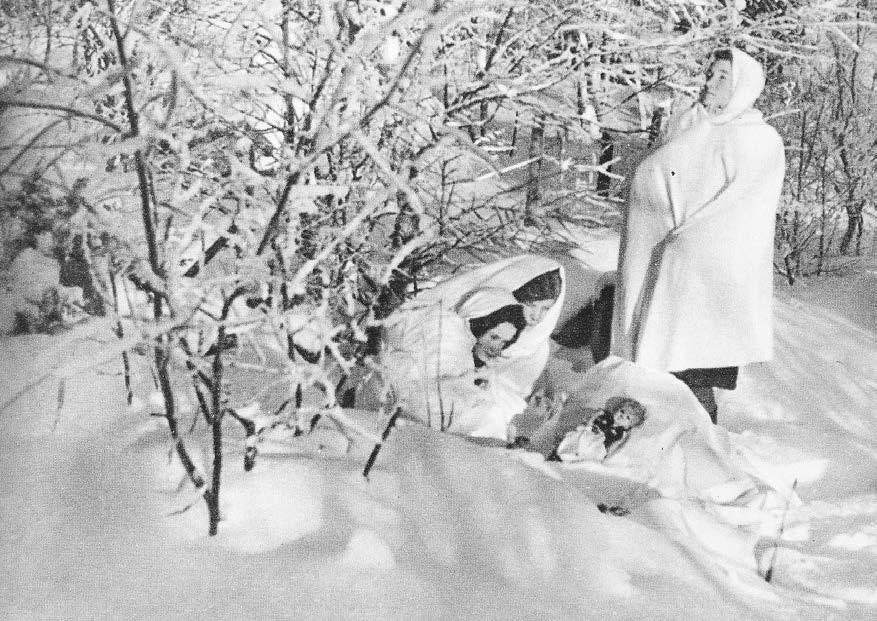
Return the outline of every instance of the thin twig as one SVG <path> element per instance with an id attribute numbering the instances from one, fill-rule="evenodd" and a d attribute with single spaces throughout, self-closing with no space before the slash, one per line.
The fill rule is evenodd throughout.
<path id="1" fill-rule="evenodd" d="M 402 413 L 403 409 L 401 406 L 396 406 L 383 431 L 380 442 L 376 443 L 370 455 L 363 471 L 363 478 L 368 479 L 370 472 L 376 461 L 378 455 L 383 445 L 386 441 L 395 425 L 399 415 Z"/>
<path id="2" fill-rule="evenodd" d="M 786 500 L 786 504 L 784 508 L 778 533 L 772 549 L 773 554 L 764 577 L 765 582 L 770 583 L 772 579 L 779 548 L 778 545 L 781 539 L 785 529 L 785 522 L 791 501 L 791 495 L 795 493 L 798 480 L 796 477 L 791 488 L 791 492 L 789 496 Z"/>
<path id="3" fill-rule="evenodd" d="M 110 128 L 119 133 L 123 131 L 120 126 L 105 118 L 97 114 L 75 108 L 67 105 L 36 101 L 1 98 L 0 104 L 5 106 L 32 109 L 53 110 L 53 111 L 64 112 L 71 116 L 86 118 L 100 123 Z"/>

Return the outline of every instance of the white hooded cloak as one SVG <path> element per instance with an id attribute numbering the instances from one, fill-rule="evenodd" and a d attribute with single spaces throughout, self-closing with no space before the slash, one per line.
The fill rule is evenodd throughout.
<path id="1" fill-rule="evenodd" d="M 455 433 L 506 440 L 511 419 L 525 409 L 526 403 L 494 368 L 494 360 L 489 361 L 485 367 L 476 371 L 473 350 L 476 340 L 469 327 L 469 320 L 487 315 L 507 305 L 518 304 L 510 292 L 504 289 L 487 287 L 471 291 L 452 309 L 446 309 L 435 303 L 400 309 L 385 322 L 385 348 L 380 357 L 385 379 L 390 385 L 397 399 L 406 403 L 409 413 L 429 426 Z M 480 386 L 475 384 L 475 378 L 486 379 Z"/>
<path id="2" fill-rule="evenodd" d="M 502 359 L 492 362 L 491 367 L 518 396 L 525 398 L 532 392 L 534 384 L 545 368 L 550 354 L 549 337 L 554 330 L 563 306 L 565 294 L 565 272 L 560 263 L 539 255 L 526 254 L 492 262 L 462 273 L 439 283 L 434 287 L 421 293 L 402 308 L 411 309 L 434 304 L 444 309 L 451 309 L 459 305 L 460 301 L 477 289 L 486 287 L 503 289 L 512 292 L 536 277 L 547 272 L 559 270 L 561 278 L 561 290 L 557 299 L 537 325 L 525 327 L 516 342 L 505 350 Z"/>
<path id="3" fill-rule="evenodd" d="M 732 49 L 732 96 L 722 115 L 710 117 L 699 103 L 676 122 L 666 143 L 642 162 L 633 176 L 620 252 L 612 335 L 612 353 L 645 367 L 667 371 L 734 366 L 771 359 L 773 351 L 772 326 L 772 265 L 775 212 L 781 189 L 785 167 L 783 146 L 779 135 L 752 106 L 764 86 L 764 74 L 758 62 L 739 50 Z"/>

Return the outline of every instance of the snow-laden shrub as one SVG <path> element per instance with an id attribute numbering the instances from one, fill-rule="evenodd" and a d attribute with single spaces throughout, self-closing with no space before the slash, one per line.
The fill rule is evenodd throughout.
<path id="1" fill-rule="evenodd" d="M 32 248 L 26 248 L 18 254 L 5 274 L 0 289 L 0 335 L 28 332 L 53 332 L 74 323 L 81 317 L 83 301 L 82 290 L 78 287 L 68 287 L 60 284 L 60 266 L 55 259 Z"/>

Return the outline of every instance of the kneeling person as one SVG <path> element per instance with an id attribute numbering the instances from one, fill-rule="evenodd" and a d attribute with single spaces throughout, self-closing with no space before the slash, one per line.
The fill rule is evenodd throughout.
<path id="1" fill-rule="evenodd" d="M 526 407 L 526 403 L 492 367 L 502 358 L 504 350 L 515 342 L 526 324 L 522 308 L 509 291 L 497 288 L 483 288 L 470 293 L 452 311 L 433 305 L 400 312 L 388 320 L 385 326 L 385 349 L 380 358 L 385 378 L 397 400 L 404 402 L 407 410 L 414 417 L 433 427 L 465 435 L 507 440 L 509 421 Z"/>

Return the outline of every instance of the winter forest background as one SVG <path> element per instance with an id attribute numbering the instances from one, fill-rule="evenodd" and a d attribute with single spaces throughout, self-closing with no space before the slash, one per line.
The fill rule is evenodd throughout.
<path id="1" fill-rule="evenodd" d="M 708 53 L 717 46 L 736 45 L 764 63 L 768 85 L 757 105 L 785 140 L 788 171 L 776 223 L 775 272 L 791 287 L 875 268 L 877 73 L 873 4 L 867 0 L 264 0 L 0 0 L 0 273 L 9 274 L 16 256 L 48 230 L 62 285 L 25 327 L 6 309 L 3 331 L 57 331 L 86 322 L 107 337 L 91 353 L 3 392 L 5 409 L 28 392 L 50 393 L 53 408 L 63 409 L 66 377 L 106 364 L 121 373 L 119 392 L 141 419 L 162 419 L 194 504 L 204 502 L 203 534 L 222 533 L 223 469 L 253 470 L 277 433 L 300 439 L 328 420 L 350 438 L 378 445 L 391 408 L 365 419 L 350 412 L 344 393 L 352 378 L 371 368 L 375 326 L 413 293 L 455 267 L 516 251 L 559 252 L 576 244 L 576 232 L 618 230 L 628 174 L 657 138 L 674 102 L 698 94 Z"/>

